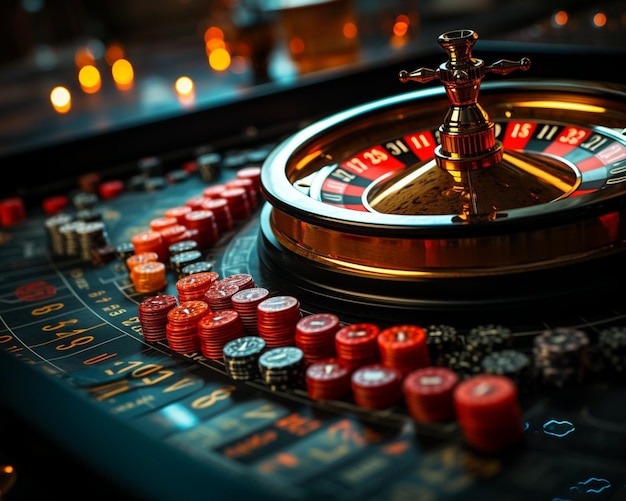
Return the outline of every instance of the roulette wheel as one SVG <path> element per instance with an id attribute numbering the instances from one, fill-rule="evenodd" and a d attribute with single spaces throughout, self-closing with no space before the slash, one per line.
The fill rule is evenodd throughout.
<path id="1" fill-rule="evenodd" d="M 489 66 L 471 54 L 478 35 L 471 30 L 455 30 L 438 37 L 450 58 L 435 70 L 426 68 L 400 74 L 401 80 L 425 83 L 438 78 L 444 87 L 402 94 L 359 106 L 324 119 L 299 132 L 272 152 L 261 175 L 268 202 L 261 224 L 265 243 L 263 254 L 279 275 L 285 268 L 306 293 L 348 304 L 343 313 L 353 310 L 427 318 L 442 314 L 475 320 L 484 311 L 527 316 L 526 309 L 547 306 L 553 310 L 555 301 L 587 301 L 598 292 L 613 290 L 610 271 L 621 267 L 623 249 L 623 173 L 626 152 L 623 133 L 624 95 L 621 87 L 570 81 L 491 81 L 480 84 L 488 73 L 503 74 L 531 67 L 528 58 L 517 62 L 502 60 Z"/>
<path id="2" fill-rule="evenodd" d="M 266 145 L 238 149 L 237 156 L 264 157 L 259 171 L 259 205 L 237 217 L 232 225 L 200 243 L 180 245 L 164 280 L 135 282 L 122 256 L 124 244 L 165 214 L 230 181 L 249 166 L 209 165 L 203 173 L 144 192 L 127 192 L 100 201 L 115 256 L 80 251 L 87 237 L 65 246 L 46 232 L 51 220 L 43 213 L 21 221 L 6 203 L 2 279 L 0 342 L 0 399 L 132 499 L 247 499 L 264 500 L 373 499 L 624 499 L 626 433 L 622 406 L 626 365 L 625 307 L 615 283 L 624 266 L 624 192 L 626 87 L 597 81 L 532 77 L 533 58 L 486 63 L 473 55 L 476 31 L 463 29 L 444 32 L 438 40 L 448 59 L 435 68 L 404 69 L 384 77 L 406 85 L 431 84 L 340 108 Z M 71 494 L 89 492 L 72 464 L 49 463 Z M 209 300 L 200 283 L 229 279 Z M 350 77 L 348 87 L 368 83 L 369 72 Z M 140 275 L 156 271 L 152 261 L 130 271 Z M 209 156 L 228 151 L 233 142 L 224 141 Z M 179 278 L 188 265 L 198 270 Z M 21 487 L 11 475 L 12 493 Z M 236 291 L 241 279 L 251 287 Z"/>

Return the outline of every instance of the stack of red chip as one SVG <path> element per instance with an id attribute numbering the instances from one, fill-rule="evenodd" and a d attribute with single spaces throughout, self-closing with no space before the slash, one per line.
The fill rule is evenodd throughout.
<path id="1" fill-rule="evenodd" d="M 161 235 L 165 244 L 168 249 L 168 259 L 169 257 L 169 247 L 175 243 L 189 239 L 188 229 L 185 226 L 178 223 L 176 223 L 170 226 L 162 228 L 159 232 Z"/>
<path id="2" fill-rule="evenodd" d="M 191 206 L 185 205 L 181 206 L 176 206 L 166 209 L 164 213 L 164 217 L 172 217 L 177 220 L 178 224 L 185 225 L 185 215 L 193 210 Z"/>
<path id="3" fill-rule="evenodd" d="M 161 217 L 153 218 L 149 223 L 150 229 L 153 231 L 162 232 L 163 229 L 176 225 L 178 222 L 176 218 L 163 216 Z"/>
<path id="4" fill-rule="evenodd" d="M 167 314 L 168 320 L 166 326 L 166 337 L 170 348 L 177 353 L 188 353 L 198 351 L 202 348 L 198 331 L 198 325 L 203 316 L 209 312 L 209 307 L 205 302 L 198 300 L 194 301 L 181 301 L 180 304 L 171 309 Z"/>
<path id="5" fill-rule="evenodd" d="M 341 399 L 350 395 L 351 389 L 351 372 L 349 368 L 336 358 L 332 357 L 312 363 L 306 368 L 305 379 L 308 395 L 315 400 L 336 400 Z"/>
<path id="6" fill-rule="evenodd" d="M 257 305 L 269 297 L 269 290 L 262 287 L 253 287 L 240 290 L 231 297 L 231 301 L 233 309 L 238 312 L 243 324 L 245 332 L 249 335 L 257 335 L 258 316 L 257 309 Z"/>
<path id="7" fill-rule="evenodd" d="M 158 261 L 166 262 L 169 256 L 168 255 L 167 247 L 160 232 L 149 230 L 135 234 L 131 238 L 131 242 L 134 248 L 136 254 L 144 252 L 155 252 L 158 256 Z"/>
<path id="8" fill-rule="evenodd" d="M 212 211 L 204 209 L 198 209 L 190 212 L 185 215 L 185 226 L 190 229 L 196 229 L 199 233 L 198 238 L 199 238 L 198 242 L 200 249 L 207 249 L 216 243 L 219 237 L 218 225 L 214 214 Z"/>
<path id="9" fill-rule="evenodd" d="M 202 191 L 202 196 L 208 199 L 212 199 L 221 198 L 221 194 L 226 188 L 225 184 L 216 183 L 206 187 Z"/>
<path id="10" fill-rule="evenodd" d="M 239 273 L 237 274 L 233 274 L 225 276 L 221 281 L 232 283 L 238 286 L 239 290 L 255 287 L 255 283 L 253 278 L 251 274 L 245 273 Z"/>
<path id="11" fill-rule="evenodd" d="M 227 201 L 231 213 L 234 220 L 241 220 L 250 218 L 252 214 L 252 210 L 246 189 L 239 187 L 229 187 L 221 193 L 221 197 Z"/>
<path id="12" fill-rule="evenodd" d="M 377 338 L 381 329 L 376 324 L 368 323 L 358 323 L 344 326 L 337 331 L 335 335 L 335 346 L 337 358 L 352 369 L 372 364 L 379 363 L 381 359 Z"/>
<path id="13" fill-rule="evenodd" d="M 257 331 L 260 337 L 265 341 L 268 348 L 275 348 L 293 345 L 295 341 L 295 328 L 297 323 L 302 317 L 299 300 L 292 296 L 284 295 L 269 298 L 264 300 L 257 305 Z"/>
<path id="14" fill-rule="evenodd" d="M 45 198 L 42 203 L 42 207 L 47 214 L 52 215 L 57 214 L 63 211 L 67 208 L 69 204 L 69 200 L 67 195 L 58 195 Z"/>
<path id="15" fill-rule="evenodd" d="M 145 299 L 138 305 L 138 313 L 144 339 L 149 342 L 156 342 L 166 340 L 167 313 L 178 304 L 176 296 L 168 294 L 162 295 L 152 296 Z"/>
<path id="16" fill-rule="evenodd" d="M 467 443 L 478 451 L 489 453 L 497 453 L 511 446 L 520 442 L 523 437 L 523 428 L 517 388 L 513 381 L 506 376 L 491 374 L 483 374 L 474 376 L 458 384 L 453 393 L 454 406 L 457 418 Z"/>
<path id="17" fill-rule="evenodd" d="M 404 375 L 413 370 L 430 365 L 430 359 L 427 342 L 427 335 L 425 329 L 416 325 L 397 325 L 385 329 L 381 331 L 377 339 L 381 356 L 381 362 L 385 365 L 396 368 Z"/>
<path id="18" fill-rule="evenodd" d="M 351 380 L 351 387 L 354 400 L 356 404 L 364 408 L 379 409 L 386 408 L 403 401 L 402 376 L 401 372 L 394 368 L 380 364 L 370 364 L 357 369 L 352 373 Z"/>
<path id="19" fill-rule="evenodd" d="M 198 324 L 198 332 L 201 342 L 201 349 L 204 356 L 210 359 L 221 360 L 223 357 L 223 348 L 229 342 L 237 338 L 244 336 L 243 324 L 238 314 L 235 310 L 231 310 L 214 311 L 210 311 L 202 317 Z"/>
<path id="20" fill-rule="evenodd" d="M 255 209 L 258 203 L 257 198 L 258 197 L 257 192 L 255 188 L 253 180 L 240 177 L 238 177 L 227 182 L 226 185 L 229 188 L 244 188 L 246 192 L 251 209 Z"/>
<path id="21" fill-rule="evenodd" d="M 403 390 L 406 404 L 410 413 L 415 420 L 423 422 L 441 422 L 454 420 L 455 414 L 453 400 L 453 392 L 459 381 L 458 375 L 449 368 L 437 366 L 430 366 L 414 370 L 406 375 L 403 382 Z"/>
<path id="22" fill-rule="evenodd" d="M 198 300 L 205 301 L 204 294 L 219 277 L 219 273 L 212 271 L 207 271 L 185 276 L 177 280 L 175 286 L 180 301 Z"/>
<path id="23" fill-rule="evenodd" d="M 206 198 L 200 194 L 195 196 L 191 197 L 185 201 L 185 205 L 189 207 L 193 210 L 198 210 L 202 209 L 202 205 Z"/>
<path id="24" fill-rule="evenodd" d="M 125 186 L 123 180 L 114 179 L 103 182 L 98 188 L 98 193 L 101 198 L 105 200 L 112 199 L 120 195 L 124 190 Z"/>
<path id="25" fill-rule="evenodd" d="M 261 167 L 257 165 L 242 168 L 237 171 L 236 177 L 240 179 L 249 179 L 253 181 L 253 185 L 258 197 L 261 189 L 260 177 Z"/>
<path id="26" fill-rule="evenodd" d="M 301 318 L 297 323 L 295 329 L 295 345 L 303 351 L 307 364 L 336 356 L 335 343 L 335 335 L 340 327 L 340 321 L 338 316 L 330 313 L 316 313 Z"/>
<path id="27" fill-rule="evenodd" d="M 222 198 L 215 198 L 213 199 L 208 199 L 204 200 L 201 206 L 202 209 L 212 211 L 214 214 L 219 233 L 221 234 L 232 229 L 234 224 L 232 214 L 230 208 L 226 199 Z"/>
<path id="28" fill-rule="evenodd" d="M 203 300 L 208 303 L 212 310 L 218 311 L 219 310 L 233 309 L 232 300 L 232 296 L 239 291 L 239 287 L 234 283 L 226 281 L 222 280 L 217 280 L 204 292 Z"/>

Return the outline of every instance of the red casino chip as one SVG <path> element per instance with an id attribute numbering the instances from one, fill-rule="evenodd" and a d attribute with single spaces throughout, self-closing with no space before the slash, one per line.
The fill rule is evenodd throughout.
<path id="1" fill-rule="evenodd" d="M 365 408 L 382 409 L 397 404 L 403 400 L 402 380 L 402 376 L 401 372 L 394 368 L 380 364 L 371 364 L 357 369 L 352 373 L 351 380 L 351 388 L 354 400 L 357 405 Z"/>
<path id="2" fill-rule="evenodd" d="M 142 334 L 145 340 L 149 342 L 156 342 L 166 340 L 166 333 L 167 315 L 169 311 L 177 305 L 177 300 L 176 296 L 168 294 L 163 294 L 145 298 L 138 306 L 138 314 L 142 329 Z"/>
<path id="3" fill-rule="evenodd" d="M 237 171 L 236 177 L 240 179 L 249 179 L 253 181 L 253 185 L 256 192 L 259 195 L 261 187 L 260 179 L 261 167 L 256 165 L 242 168 Z"/>
<path id="4" fill-rule="evenodd" d="M 42 206 L 46 214 L 53 215 L 57 214 L 63 211 L 68 207 L 69 203 L 69 199 L 67 195 L 59 195 L 45 198 L 42 203 Z"/>
<path id="5" fill-rule="evenodd" d="M 176 219 L 179 224 L 184 225 L 185 221 L 184 216 L 193 210 L 190 206 L 184 205 L 182 206 L 176 206 L 166 209 L 164 213 L 164 217 L 172 217 Z"/>
<path id="6" fill-rule="evenodd" d="M 222 192 L 226 189 L 226 185 L 218 183 L 219 184 L 213 184 L 207 187 L 202 190 L 202 196 L 210 199 L 221 198 Z"/>
<path id="7" fill-rule="evenodd" d="M 283 295 L 268 298 L 261 302 L 257 306 L 257 330 L 260 337 L 263 338 L 269 348 L 275 348 L 293 345 L 295 341 L 295 328 L 297 323 L 302 317 L 299 300 L 293 296 Z"/>
<path id="8" fill-rule="evenodd" d="M 252 214 L 252 209 L 247 192 L 244 188 L 238 187 L 229 187 L 221 192 L 221 197 L 227 201 L 231 213 L 234 220 L 241 220 L 250 218 Z"/>
<path id="9" fill-rule="evenodd" d="M 216 198 L 212 199 L 205 199 L 201 206 L 202 209 L 209 210 L 214 213 L 219 232 L 222 233 L 226 232 L 232 229 L 234 223 L 230 207 L 227 200 L 223 198 Z"/>
<path id="10" fill-rule="evenodd" d="M 211 284 L 204 294 L 203 298 L 213 310 L 220 310 L 231 309 L 233 308 L 232 301 L 232 296 L 239 291 L 239 287 L 234 283 L 229 282 L 223 280 L 217 280 Z"/>
<path id="11" fill-rule="evenodd" d="M 205 301 L 204 294 L 219 277 L 219 273 L 212 271 L 208 271 L 185 276 L 177 280 L 175 286 L 180 301 L 198 300 Z"/>
<path id="12" fill-rule="evenodd" d="M 459 381 L 459 376 L 450 368 L 430 366 L 414 370 L 405 376 L 403 383 L 403 391 L 408 410 L 415 420 L 423 422 L 441 422 L 453 420 L 455 416 L 453 400 L 453 392 Z"/>
<path id="13" fill-rule="evenodd" d="M 210 359 L 223 360 L 223 348 L 227 343 L 244 335 L 243 325 L 238 313 L 233 310 L 223 310 L 221 311 L 210 311 L 202 317 L 198 324 L 198 332 L 201 342 L 201 349 L 204 356 Z"/>
<path id="14" fill-rule="evenodd" d="M 453 393 L 454 408 L 459 423 L 467 443 L 476 449 L 488 453 L 496 453 L 520 441 L 523 436 L 523 429 L 517 389 L 513 381 L 509 377 L 493 374 L 482 374 L 470 378 L 458 384 Z"/>
<path id="15" fill-rule="evenodd" d="M 354 369 L 362 366 L 381 362 L 380 352 L 377 339 L 380 329 L 376 324 L 368 323 L 356 323 L 342 327 L 335 333 L 335 346 L 337 357 L 348 365 Z"/>
<path id="16" fill-rule="evenodd" d="M 202 209 L 202 204 L 207 199 L 200 194 L 189 198 L 185 201 L 185 205 L 189 207 L 193 210 L 198 210 Z"/>
<path id="17" fill-rule="evenodd" d="M 257 305 L 269 297 L 269 290 L 262 287 L 253 287 L 240 290 L 231 297 L 232 308 L 239 313 L 241 319 L 247 334 L 252 335 L 257 335 L 257 330 L 258 318 L 257 309 Z"/>
<path id="18" fill-rule="evenodd" d="M 255 283 L 253 278 L 251 274 L 245 273 L 240 273 L 238 274 L 232 274 L 224 277 L 221 281 L 232 283 L 238 286 L 239 290 L 255 287 Z"/>
<path id="19" fill-rule="evenodd" d="M 101 183 L 98 189 L 99 196 L 104 200 L 112 199 L 117 197 L 124 191 L 125 187 L 123 180 L 109 180 Z"/>
<path id="20" fill-rule="evenodd" d="M 385 329 L 380 332 L 377 339 L 381 355 L 381 362 L 385 365 L 395 368 L 404 374 L 416 369 L 430 365 L 430 359 L 427 342 L 427 335 L 425 329 L 416 325 L 397 325 Z"/>
<path id="21" fill-rule="evenodd" d="M 216 243 L 219 237 L 219 231 L 215 215 L 212 211 L 205 209 L 195 209 L 184 216 L 185 222 L 185 226 L 190 229 L 196 229 L 199 233 L 198 243 L 200 249 L 207 249 Z"/>
<path id="22" fill-rule="evenodd" d="M 335 335 L 340 326 L 340 320 L 338 316 L 330 313 L 316 313 L 301 318 L 297 323 L 295 329 L 295 345 L 302 350 L 305 356 L 306 361 L 309 363 L 336 356 L 335 343 Z"/>
<path id="23" fill-rule="evenodd" d="M 346 365 L 336 358 L 331 357 L 326 359 L 315 362 L 308 366 L 305 373 L 305 379 L 308 395 L 314 400 L 336 400 L 344 398 L 351 394 L 351 371 Z"/>
<path id="24" fill-rule="evenodd" d="M 257 199 L 258 195 L 253 180 L 244 178 L 238 177 L 227 182 L 226 185 L 229 188 L 244 188 L 246 191 L 248 200 L 252 209 L 255 209 L 257 206 Z"/>
<path id="25" fill-rule="evenodd" d="M 203 317 L 209 312 L 209 307 L 204 301 L 181 301 L 180 304 L 172 308 L 167 314 L 166 337 L 171 350 L 181 353 L 188 353 L 200 350 L 200 338 L 198 332 L 198 324 Z"/>

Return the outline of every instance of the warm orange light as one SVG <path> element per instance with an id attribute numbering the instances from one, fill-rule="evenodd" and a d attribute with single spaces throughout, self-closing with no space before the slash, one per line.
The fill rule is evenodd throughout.
<path id="1" fill-rule="evenodd" d="M 214 50 L 219 49 L 224 49 L 226 46 L 224 41 L 220 39 L 216 38 L 215 38 L 208 40 L 205 45 L 206 53 L 209 54 Z"/>
<path id="2" fill-rule="evenodd" d="M 123 48 L 121 45 L 113 43 L 106 48 L 104 58 L 106 63 L 111 67 L 114 63 L 114 62 L 125 57 L 125 53 Z"/>
<path id="3" fill-rule="evenodd" d="M 214 26 L 211 26 L 206 30 L 204 34 L 204 38 L 205 42 L 209 43 L 209 40 L 215 39 L 224 40 L 224 34 L 222 30 L 218 27 Z"/>
<path id="4" fill-rule="evenodd" d="M 57 112 L 62 114 L 68 112 L 71 108 L 71 95 L 69 91 L 66 87 L 60 86 L 55 86 L 50 93 L 50 101 L 53 107 Z"/>
<path id="5" fill-rule="evenodd" d="M 396 37 L 402 37 L 406 35 L 408 31 L 408 24 L 402 21 L 398 21 L 394 24 L 393 28 L 393 32 Z"/>
<path id="6" fill-rule="evenodd" d="M 14 467 L 11 465 L 4 465 L 3 470 L 4 473 L 9 474 L 13 473 L 14 471 Z"/>
<path id="7" fill-rule="evenodd" d="M 295 37 L 289 40 L 289 49 L 292 54 L 296 55 L 301 54 L 304 52 L 305 46 L 304 42 L 301 38 Z"/>
<path id="8" fill-rule="evenodd" d="M 132 87 L 134 79 L 134 72 L 133 68 L 131 64 L 128 60 L 124 59 L 118 59 L 112 64 L 111 71 L 113 79 L 118 88 L 122 90 L 126 90 Z"/>
<path id="9" fill-rule="evenodd" d="M 599 28 L 603 27 L 605 26 L 607 22 L 607 18 L 605 14 L 601 12 L 597 12 L 593 17 L 593 20 L 592 20 L 594 27 Z"/>
<path id="10" fill-rule="evenodd" d="M 75 51 L 74 60 L 77 67 L 81 68 L 87 65 L 95 65 L 95 58 L 91 50 L 85 47 L 80 47 Z"/>
<path id="11" fill-rule="evenodd" d="M 101 80 L 101 76 L 99 70 L 95 66 L 91 65 L 86 65 L 80 69 L 78 76 L 79 83 L 84 92 L 91 94 L 96 92 L 100 90 L 102 81 Z"/>
<path id="12" fill-rule="evenodd" d="M 227 69 L 230 65 L 231 61 L 231 57 L 229 53 L 225 48 L 219 48 L 212 51 L 209 55 L 209 64 L 211 68 L 217 71 L 222 71 Z"/>
<path id="13" fill-rule="evenodd" d="M 564 26 L 567 24 L 568 20 L 568 15 L 566 11 L 562 10 L 560 10 L 555 13 L 553 17 L 554 23 L 555 25 L 560 26 Z"/>
<path id="14" fill-rule="evenodd" d="M 357 36 L 358 30 L 356 24 L 352 22 L 349 22 L 344 24 L 343 29 L 343 34 L 345 38 L 349 39 L 353 39 Z"/>

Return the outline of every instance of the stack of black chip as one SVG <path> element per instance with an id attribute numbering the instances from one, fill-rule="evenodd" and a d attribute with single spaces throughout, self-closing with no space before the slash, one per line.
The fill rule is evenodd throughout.
<path id="1" fill-rule="evenodd" d="M 170 264 L 178 279 L 188 276 L 182 271 L 189 265 L 199 262 L 204 261 L 204 256 L 200 250 L 195 249 L 193 250 L 186 251 L 170 256 Z"/>
<path id="2" fill-rule="evenodd" d="M 293 389 L 304 385 L 305 377 L 305 363 L 304 354 L 302 350 L 296 347 L 290 346 L 271 348 L 260 356 L 259 361 L 259 368 L 261 379 L 272 391 L 287 390 Z"/>
<path id="3" fill-rule="evenodd" d="M 534 375 L 534 368 L 530 357 L 521 351 L 508 349 L 493 352 L 487 355 L 482 359 L 481 364 L 482 368 L 485 373 L 495 374 L 507 376 L 515 382 L 520 392 L 527 392 L 533 387 Z"/>
<path id="4" fill-rule="evenodd" d="M 464 342 L 463 338 L 455 327 L 443 324 L 431 325 L 424 327 L 427 335 L 427 344 L 432 365 L 445 366 L 449 365 L 449 359 L 453 354 L 463 350 Z"/>
<path id="5" fill-rule="evenodd" d="M 586 333 L 579 329 L 564 327 L 559 327 L 546 330 L 535 337 L 533 347 L 534 363 L 539 375 L 543 381 L 559 387 L 571 382 L 579 382 L 583 379 L 588 363 L 587 353 L 590 341 Z"/>
<path id="6" fill-rule="evenodd" d="M 265 349 L 266 345 L 265 341 L 260 337 L 256 336 L 245 336 L 230 341 L 223 346 L 223 358 L 227 374 L 234 380 L 244 380 L 248 381 L 252 380 L 259 379 L 260 375 L 259 368 L 259 358 Z"/>
<path id="7" fill-rule="evenodd" d="M 606 370 L 609 374 L 618 375 L 623 375 L 626 371 L 626 326 L 613 326 L 600 331 L 598 339 L 598 345 L 601 359 Z"/>

